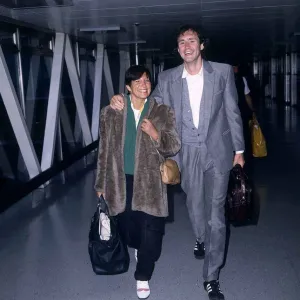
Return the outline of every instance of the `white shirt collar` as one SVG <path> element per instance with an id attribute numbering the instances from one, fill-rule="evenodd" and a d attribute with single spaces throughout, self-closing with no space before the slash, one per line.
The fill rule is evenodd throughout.
<path id="1" fill-rule="evenodd" d="M 202 76 L 203 74 L 203 65 L 200 70 L 197 74 L 193 75 L 189 74 L 188 72 L 185 68 L 183 69 L 182 78 L 186 78 L 190 76 L 194 76 L 197 75 Z"/>
<path id="2" fill-rule="evenodd" d="M 138 111 L 136 112 L 141 111 L 134 108 L 132 103 L 131 100 L 131 96 L 129 95 L 130 100 L 131 104 L 131 107 L 133 111 Z M 147 99 L 146 97 L 144 104 L 145 105 L 147 101 Z"/>

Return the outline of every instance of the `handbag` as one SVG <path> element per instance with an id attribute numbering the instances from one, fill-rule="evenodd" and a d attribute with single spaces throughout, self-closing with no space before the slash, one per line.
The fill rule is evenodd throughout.
<path id="1" fill-rule="evenodd" d="M 253 213 L 253 195 L 252 188 L 250 184 L 247 176 L 244 172 L 243 168 L 238 164 L 231 169 L 230 174 L 229 183 L 227 197 L 227 212 L 229 220 L 233 226 L 239 226 L 249 224 L 251 221 Z"/>
<path id="2" fill-rule="evenodd" d="M 261 128 L 255 115 L 254 113 L 252 118 L 249 122 L 251 133 L 252 149 L 252 153 L 254 157 L 266 157 L 267 155 L 267 150 L 266 141 L 261 129 Z"/>
<path id="3" fill-rule="evenodd" d="M 161 176 L 163 183 L 173 185 L 179 184 L 181 180 L 180 179 L 180 172 L 177 164 L 176 161 L 175 161 L 171 159 L 166 159 L 165 161 L 160 164 L 160 170 Z"/>
<path id="4" fill-rule="evenodd" d="M 124 273 L 128 271 L 130 261 L 127 246 L 123 241 L 118 231 L 117 220 L 109 215 L 107 204 L 102 195 L 101 195 L 95 212 L 92 218 L 90 227 L 89 236 L 88 250 L 93 271 L 98 275 L 112 275 Z"/>
<path id="5" fill-rule="evenodd" d="M 166 159 L 161 155 L 157 149 L 156 150 L 157 152 L 162 161 L 160 165 L 160 170 L 162 182 L 165 184 L 175 185 L 180 183 L 180 172 L 177 164 L 175 160 L 170 159 Z"/>

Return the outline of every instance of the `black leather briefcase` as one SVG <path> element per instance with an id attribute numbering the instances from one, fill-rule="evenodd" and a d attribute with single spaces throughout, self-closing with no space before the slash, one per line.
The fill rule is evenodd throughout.
<path id="1" fill-rule="evenodd" d="M 233 226 L 239 226 L 246 225 L 250 223 L 253 216 L 253 190 L 247 176 L 244 172 L 243 168 L 239 164 L 234 166 L 230 172 L 230 176 L 227 197 L 227 215 L 230 222 Z"/>

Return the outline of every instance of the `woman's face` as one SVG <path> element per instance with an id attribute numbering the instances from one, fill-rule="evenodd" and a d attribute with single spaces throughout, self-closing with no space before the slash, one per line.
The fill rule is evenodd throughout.
<path id="1" fill-rule="evenodd" d="M 150 80 L 147 76 L 145 72 L 138 80 L 132 81 L 131 80 L 131 84 L 126 86 L 128 91 L 130 92 L 131 96 L 140 99 L 145 99 L 150 96 L 151 90 L 151 84 Z"/>

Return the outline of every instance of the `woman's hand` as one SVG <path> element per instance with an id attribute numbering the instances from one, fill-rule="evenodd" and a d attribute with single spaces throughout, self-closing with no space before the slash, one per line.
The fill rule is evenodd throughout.
<path id="1" fill-rule="evenodd" d="M 98 198 L 102 197 L 100 196 L 102 195 L 105 200 L 105 194 L 102 192 L 96 192 Z"/>
<path id="2" fill-rule="evenodd" d="M 154 126 L 149 119 L 144 119 L 141 125 L 141 127 L 142 131 L 149 135 L 153 140 L 158 141 L 159 136 L 158 133 L 158 132 Z"/>

